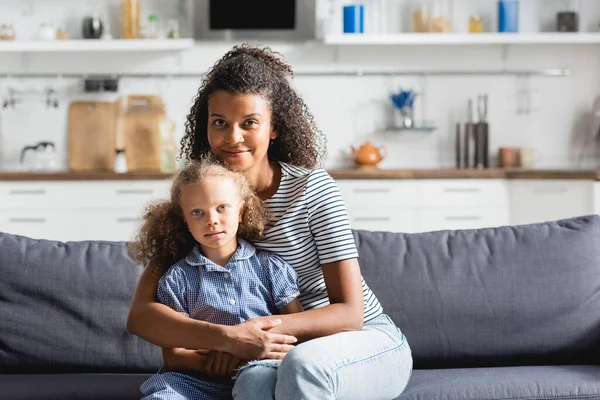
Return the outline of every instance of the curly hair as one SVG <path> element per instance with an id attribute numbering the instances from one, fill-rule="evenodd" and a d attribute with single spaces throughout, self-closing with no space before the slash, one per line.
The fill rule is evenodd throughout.
<path id="1" fill-rule="evenodd" d="M 228 52 L 208 71 L 204 77 L 185 124 L 185 134 L 182 139 L 180 155 L 188 160 L 196 159 L 211 151 L 207 135 L 208 117 L 208 99 L 213 92 L 222 90 L 234 94 L 248 94 L 259 95 L 269 104 L 272 115 L 271 124 L 277 135 L 268 151 L 268 158 L 274 160 L 308 168 L 312 168 L 321 163 L 326 154 L 325 145 L 326 139 L 315 123 L 313 116 L 302 99 L 291 86 L 288 79 L 293 77 L 292 67 L 284 61 L 280 53 L 272 51 L 269 47 L 249 43 L 245 43 L 239 46 L 235 46 Z"/>
<path id="2" fill-rule="evenodd" d="M 268 217 L 268 212 L 265 204 L 252 190 L 245 176 L 228 168 L 223 162 L 219 161 L 213 155 L 207 155 L 195 160 L 189 161 L 179 173 L 175 176 L 171 186 L 170 195 L 170 200 L 157 201 L 149 204 L 144 212 L 141 226 L 134 241 L 129 246 L 138 261 L 145 262 L 156 258 L 162 266 L 169 266 L 187 255 L 198 244 L 186 226 L 180 202 L 182 187 L 187 184 L 199 183 L 214 177 L 232 180 L 238 188 L 238 192 L 243 203 L 241 221 L 238 227 L 237 235 L 251 241 L 261 239 Z"/>

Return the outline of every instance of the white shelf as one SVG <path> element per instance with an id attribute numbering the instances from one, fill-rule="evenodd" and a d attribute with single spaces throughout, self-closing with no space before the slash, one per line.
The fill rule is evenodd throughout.
<path id="1" fill-rule="evenodd" d="M 89 40 L 62 40 L 40 41 L 0 41 L 0 53 L 24 53 L 47 52 L 157 52 L 180 51 L 193 47 L 195 43 L 193 39 L 131 39 Z"/>
<path id="2" fill-rule="evenodd" d="M 600 44 L 600 33 L 489 33 L 467 34 L 445 33 L 405 33 L 403 34 L 349 34 L 327 35 L 324 39 L 324 43 L 330 45 L 486 45 L 531 44 Z"/>

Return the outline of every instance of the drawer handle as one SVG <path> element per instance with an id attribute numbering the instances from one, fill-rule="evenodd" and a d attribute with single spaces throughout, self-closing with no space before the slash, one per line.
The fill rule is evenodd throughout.
<path id="1" fill-rule="evenodd" d="M 477 188 L 446 188 L 445 187 L 444 192 L 449 193 L 477 193 L 481 192 L 481 189 Z"/>
<path id="2" fill-rule="evenodd" d="M 126 223 L 135 222 L 139 222 L 139 219 L 137 218 L 117 218 L 117 222 L 120 223 Z"/>
<path id="3" fill-rule="evenodd" d="M 9 218 L 9 222 L 18 223 L 45 223 L 46 221 L 46 219 L 42 218 L 28 218 L 24 217 L 26 218 Z"/>
<path id="4" fill-rule="evenodd" d="M 389 217 L 357 217 L 353 219 L 358 222 L 387 222 L 391 220 L 391 218 Z"/>
<path id="5" fill-rule="evenodd" d="M 120 189 L 115 192 L 120 195 L 131 194 L 153 194 L 153 190 L 149 189 Z"/>
<path id="6" fill-rule="evenodd" d="M 447 216 L 446 215 L 445 220 L 450 221 L 476 221 L 481 220 L 481 217 L 479 216 L 474 215 L 468 216 L 469 215 L 465 216 Z"/>
<path id="7" fill-rule="evenodd" d="M 564 187 L 538 187 L 534 189 L 535 194 L 536 193 L 553 194 L 559 194 L 568 192 L 568 188 Z"/>
<path id="8" fill-rule="evenodd" d="M 371 188 L 373 189 L 365 188 L 357 188 L 352 190 L 355 193 L 390 193 L 390 189 L 388 188 Z"/>
<path id="9" fill-rule="evenodd" d="M 46 191 L 42 189 L 32 189 L 30 190 L 25 189 L 21 190 L 11 190 L 8 195 L 42 195 L 46 193 Z"/>

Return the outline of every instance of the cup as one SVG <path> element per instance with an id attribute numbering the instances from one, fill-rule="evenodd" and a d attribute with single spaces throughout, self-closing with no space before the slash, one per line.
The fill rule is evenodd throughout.
<path id="1" fill-rule="evenodd" d="M 348 5 L 343 7 L 343 33 L 364 33 L 364 9 L 363 5 L 359 4 L 354 4 L 352 5 Z"/>
<path id="2" fill-rule="evenodd" d="M 532 168 L 541 158 L 541 153 L 533 148 L 519 148 L 519 167 L 528 169 Z"/>
<path id="3" fill-rule="evenodd" d="M 518 149 L 511 147 L 501 147 L 498 151 L 498 157 L 499 167 L 504 168 L 510 168 L 518 166 Z"/>

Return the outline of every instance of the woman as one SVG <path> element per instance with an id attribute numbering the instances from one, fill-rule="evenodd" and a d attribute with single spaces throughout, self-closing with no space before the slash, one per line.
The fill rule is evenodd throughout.
<path id="1" fill-rule="evenodd" d="M 257 365 L 236 382 L 233 393 L 236 399 L 252 398 L 268 386 L 276 399 L 387 399 L 397 397 L 406 385 L 413 367 L 410 349 L 403 334 L 382 311 L 380 304 L 361 276 L 356 249 L 341 196 L 334 181 L 323 169 L 315 168 L 324 153 L 319 132 L 305 104 L 291 87 L 287 79 L 293 75 L 290 66 L 267 48 L 245 45 L 235 47 L 217 62 L 204 79 L 187 120 L 182 152 L 189 159 L 197 159 L 207 152 L 213 152 L 235 170 L 243 171 L 259 197 L 265 201 L 272 215 L 262 240 L 254 243 L 255 247 L 276 252 L 294 267 L 299 277 L 301 303 L 306 311 L 294 314 L 250 319 L 237 326 L 223 327 L 182 317 L 156 302 L 157 284 L 166 266 L 151 262 L 140 278 L 129 314 L 128 325 L 129 331 L 161 347 L 201 348 L 230 354 L 241 359 L 285 358 L 278 370 Z"/>

